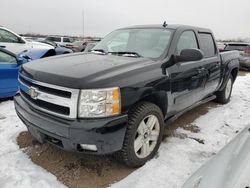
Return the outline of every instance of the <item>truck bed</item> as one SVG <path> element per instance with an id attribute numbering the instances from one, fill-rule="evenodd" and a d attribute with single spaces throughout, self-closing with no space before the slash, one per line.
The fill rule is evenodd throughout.
<path id="1" fill-rule="evenodd" d="M 222 62 L 222 64 L 227 63 L 230 61 L 234 60 L 239 58 L 239 51 L 224 51 L 226 52 L 221 52 L 220 54 Z"/>

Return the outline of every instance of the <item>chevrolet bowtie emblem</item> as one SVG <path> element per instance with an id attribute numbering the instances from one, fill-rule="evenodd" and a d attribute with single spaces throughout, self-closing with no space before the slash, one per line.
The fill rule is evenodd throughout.
<path id="1" fill-rule="evenodd" d="M 31 87 L 29 90 L 29 94 L 32 99 L 37 99 L 38 95 L 38 93 L 36 89 L 36 88 Z"/>

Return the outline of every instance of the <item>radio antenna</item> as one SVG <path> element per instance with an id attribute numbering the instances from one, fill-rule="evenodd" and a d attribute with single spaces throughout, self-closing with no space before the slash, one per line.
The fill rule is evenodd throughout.
<path id="1" fill-rule="evenodd" d="M 166 21 L 164 21 L 163 26 L 163 27 L 167 27 L 167 25 Z"/>

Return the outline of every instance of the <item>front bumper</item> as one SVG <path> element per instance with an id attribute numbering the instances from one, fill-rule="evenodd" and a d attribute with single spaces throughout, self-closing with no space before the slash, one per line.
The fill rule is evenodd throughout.
<path id="1" fill-rule="evenodd" d="M 53 116 L 37 110 L 28 105 L 19 95 L 14 98 L 15 107 L 17 114 L 27 127 L 30 130 L 31 134 L 41 142 L 48 142 L 60 147 L 66 150 L 71 151 L 76 151 L 85 153 L 98 154 L 108 154 L 113 152 L 118 151 L 122 148 L 124 138 L 126 130 L 127 119 L 127 115 L 123 115 L 115 117 L 99 119 L 91 120 L 84 120 L 78 119 L 72 120 L 68 120 Z M 98 151 L 83 150 L 80 146 L 80 144 L 96 145 Z"/>

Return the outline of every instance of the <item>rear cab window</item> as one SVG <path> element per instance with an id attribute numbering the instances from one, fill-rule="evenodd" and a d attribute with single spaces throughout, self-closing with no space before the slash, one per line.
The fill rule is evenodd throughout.
<path id="1" fill-rule="evenodd" d="M 199 33 L 200 45 L 200 47 L 204 54 L 204 58 L 208 58 L 213 57 L 217 55 L 217 51 L 216 47 L 215 42 L 211 33 Z"/>

